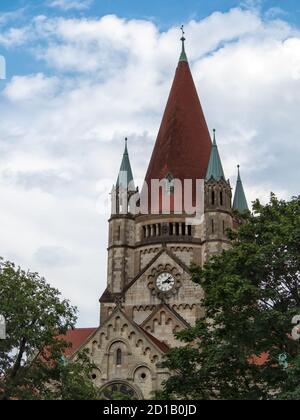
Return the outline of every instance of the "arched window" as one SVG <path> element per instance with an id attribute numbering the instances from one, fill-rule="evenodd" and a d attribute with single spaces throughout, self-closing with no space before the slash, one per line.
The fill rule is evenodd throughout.
<path id="1" fill-rule="evenodd" d="M 118 366 L 122 365 L 122 351 L 119 347 L 119 349 L 117 349 L 116 356 L 116 365 Z"/>
<path id="2" fill-rule="evenodd" d="M 211 231 L 213 235 L 215 231 L 215 229 L 214 218 L 213 220 L 212 218 L 211 223 Z"/>
<path id="3" fill-rule="evenodd" d="M 220 205 L 223 206 L 223 193 L 221 190 L 220 195 Z"/>
<path id="4" fill-rule="evenodd" d="M 215 193 L 216 192 L 212 191 L 211 198 L 211 204 L 214 205 L 215 203 Z"/>

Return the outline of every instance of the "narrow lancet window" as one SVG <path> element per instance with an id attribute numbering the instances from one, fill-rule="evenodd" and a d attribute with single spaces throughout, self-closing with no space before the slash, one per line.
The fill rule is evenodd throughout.
<path id="1" fill-rule="evenodd" d="M 117 349 L 116 356 L 116 364 L 117 366 L 121 366 L 122 364 L 122 351 L 121 349 Z"/>

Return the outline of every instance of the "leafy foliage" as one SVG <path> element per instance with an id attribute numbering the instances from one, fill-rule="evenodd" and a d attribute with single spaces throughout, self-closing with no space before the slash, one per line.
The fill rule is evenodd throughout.
<path id="1" fill-rule="evenodd" d="M 7 336 L 5 340 L 0 340 L 0 399 L 95 399 L 96 392 L 90 379 L 93 367 L 86 354 L 80 355 L 77 360 L 66 363 L 62 362 L 62 356 L 68 345 L 63 339 L 58 339 L 58 336 L 64 336 L 67 330 L 74 327 L 76 320 L 76 308 L 72 307 L 68 301 L 62 299 L 59 291 L 49 286 L 44 279 L 39 277 L 37 273 L 25 272 L 11 263 L 0 260 L 0 312 L 6 319 Z"/>
<path id="2" fill-rule="evenodd" d="M 300 196 L 288 202 L 278 199 L 272 194 L 269 203 L 264 206 L 258 201 L 254 202 L 252 214 L 243 215 L 244 221 L 238 231 L 228 233 L 233 245 L 231 249 L 213 258 L 203 267 L 192 266 L 193 280 L 202 286 L 205 296 L 202 303 L 205 310 L 205 318 L 199 320 L 196 325 L 178 334 L 178 338 L 187 343 L 186 347 L 172 350 L 163 364 L 174 373 L 166 382 L 161 396 L 165 398 L 222 399 L 256 400 L 261 399 L 300 399 L 300 343 L 291 339 L 292 318 L 300 313 Z M 283 355 L 287 360 L 287 369 L 279 362 Z"/>

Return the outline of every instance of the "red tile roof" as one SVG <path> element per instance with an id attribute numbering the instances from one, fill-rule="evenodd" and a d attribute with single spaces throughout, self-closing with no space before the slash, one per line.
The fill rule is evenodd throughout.
<path id="1" fill-rule="evenodd" d="M 79 328 L 77 329 L 69 330 L 65 336 L 59 336 L 58 338 L 63 340 L 72 345 L 65 350 L 65 356 L 68 357 L 72 356 L 98 328 Z M 159 349 L 165 353 L 169 350 L 169 346 L 162 342 L 139 326 L 137 326 Z"/>
<path id="2" fill-rule="evenodd" d="M 179 62 L 174 80 L 161 125 L 156 142 L 145 179 L 150 190 L 152 179 L 163 179 L 170 173 L 174 178 L 182 180 L 187 179 L 204 179 L 206 175 L 212 144 L 205 118 L 196 89 L 189 66 L 188 62 Z"/>
<path id="3" fill-rule="evenodd" d="M 69 330 L 65 336 L 58 337 L 71 344 L 71 347 L 68 347 L 65 352 L 65 356 L 68 357 L 72 356 L 98 328 L 76 328 L 78 329 Z M 165 343 L 159 340 L 143 328 L 137 325 L 137 326 L 160 350 L 166 353 L 170 350 L 170 347 Z M 263 353 L 259 356 L 254 356 L 249 359 L 249 362 L 261 366 L 267 362 L 269 354 L 267 353 Z"/>
<path id="4" fill-rule="evenodd" d="M 71 344 L 71 346 L 67 348 L 65 352 L 65 356 L 68 357 L 72 356 L 84 343 L 87 339 L 90 336 L 98 329 L 96 328 L 77 328 L 72 330 L 68 330 L 65 336 L 58 337 L 60 338 L 67 342 Z"/>
<path id="5" fill-rule="evenodd" d="M 254 364 L 258 366 L 262 366 L 268 361 L 269 357 L 269 353 L 265 352 L 258 356 L 252 356 L 249 361 L 252 364 Z"/>

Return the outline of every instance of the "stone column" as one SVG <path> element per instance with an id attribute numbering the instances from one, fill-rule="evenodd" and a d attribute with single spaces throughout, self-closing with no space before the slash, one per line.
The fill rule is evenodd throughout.
<path id="1" fill-rule="evenodd" d="M 182 226 L 183 228 L 181 221 L 179 224 L 179 234 L 181 237 L 182 233 Z"/>
<path id="2" fill-rule="evenodd" d="M 157 236 L 160 236 L 160 224 L 156 224 L 156 232 Z"/>
<path id="3" fill-rule="evenodd" d="M 174 222 L 172 223 L 173 235 L 176 235 L 176 223 Z"/>

